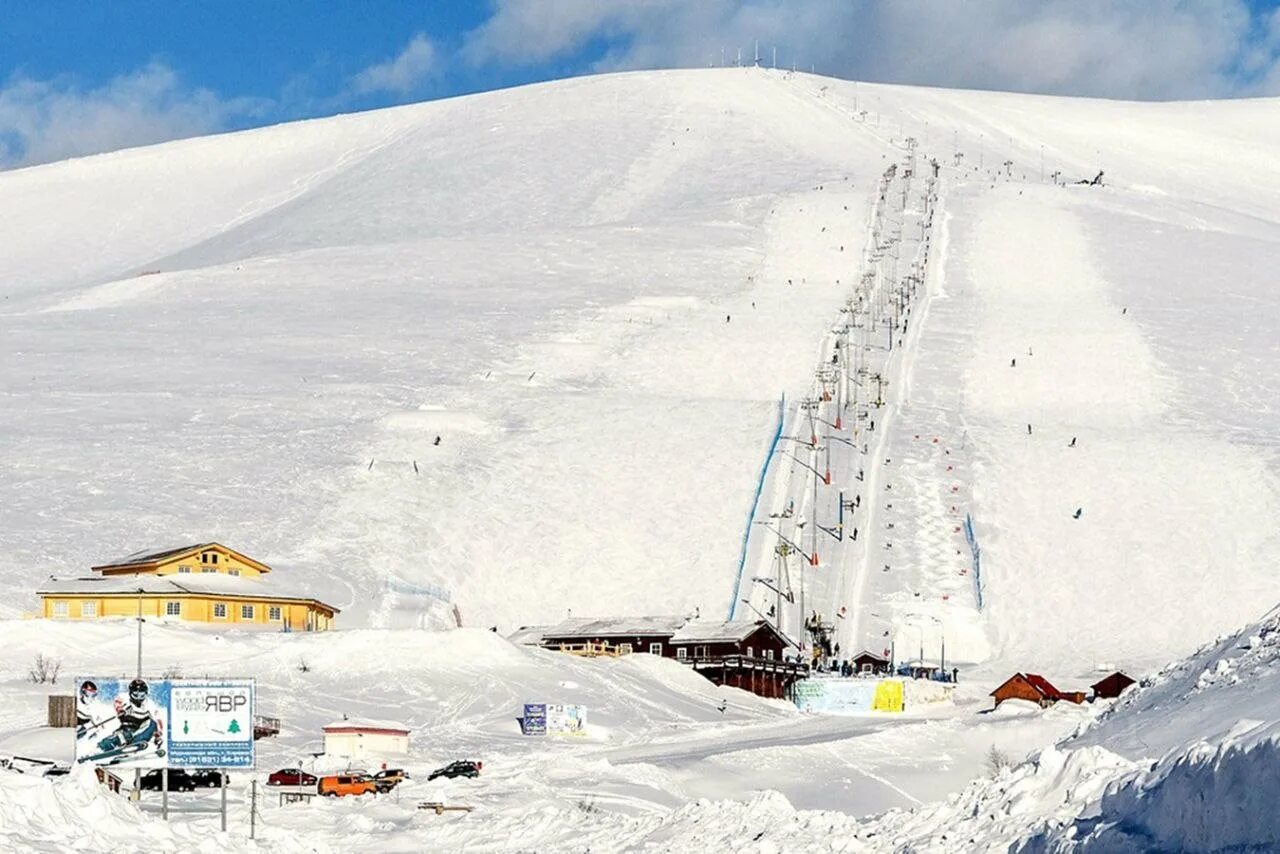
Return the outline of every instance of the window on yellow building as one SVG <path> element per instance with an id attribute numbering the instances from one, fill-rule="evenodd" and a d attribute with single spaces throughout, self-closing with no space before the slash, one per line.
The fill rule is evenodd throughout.
<path id="1" fill-rule="evenodd" d="M 281 621 L 282 617 L 282 609 L 277 606 L 271 606 L 269 609 L 269 621 Z"/>
<path id="2" fill-rule="evenodd" d="M 232 576 L 240 576 L 240 570 L 236 568 L 228 569 L 228 574 Z"/>
<path id="3" fill-rule="evenodd" d="M 181 565 L 177 568 L 179 573 L 187 574 L 191 573 L 192 569 L 191 566 Z"/>
<path id="4" fill-rule="evenodd" d="M 254 605 L 241 605 L 241 619 L 248 620 L 252 620 L 254 617 Z"/>
<path id="5" fill-rule="evenodd" d="M 181 612 L 181 601 L 168 601 L 166 604 L 166 616 L 180 616 Z"/>
<path id="6" fill-rule="evenodd" d="M 65 601 L 55 601 L 53 605 L 53 613 L 54 617 L 64 618 L 69 616 L 69 603 Z"/>
<path id="7" fill-rule="evenodd" d="M 219 619 L 225 619 L 227 616 L 227 607 L 225 603 L 214 603 L 213 608 L 213 617 Z"/>
<path id="8" fill-rule="evenodd" d="M 96 617 L 98 613 L 97 605 L 96 601 L 87 601 L 81 603 L 81 616 L 86 617 Z"/>
<path id="9" fill-rule="evenodd" d="M 216 573 L 217 572 L 216 568 L 209 566 L 203 566 L 202 569 L 202 574 Z"/>

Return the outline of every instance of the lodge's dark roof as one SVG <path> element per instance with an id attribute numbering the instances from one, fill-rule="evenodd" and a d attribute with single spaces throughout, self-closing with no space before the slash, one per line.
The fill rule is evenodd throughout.
<path id="1" fill-rule="evenodd" d="M 1120 671 L 1115 671 L 1097 682 L 1090 686 L 1095 692 L 1099 687 L 1113 680 L 1122 681 L 1126 687 L 1131 684 L 1135 684 L 1136 680 Z"/>
<path id="2" fill-rule="evenodd" d="M 94 569 L 105 568 L 114 568 L 148 564 L 176 555 L 215 545 L 215 543 L 198 543 L 174 548 L 152 549 L 145 549 L 105 563 L 97 565 Z"/>
<path id="3" fill-rule="evenodd" d="M 887 664 L 889 663 L 889 659 L 882 655 L 876 653 L 869 650 L 864 649 L 852 656 L 850 660 L 856 660 L 860 658 L 867 657 L 873 658 L 880 662 Z"/>

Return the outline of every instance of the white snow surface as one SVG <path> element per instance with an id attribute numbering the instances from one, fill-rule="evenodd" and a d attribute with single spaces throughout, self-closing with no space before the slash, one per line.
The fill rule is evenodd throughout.
<path id="1" fill-rule="evenodd" d="M 78 775 L 50 780 L 0 769 L 0 846 L 7 850 L 339 850 L 375 845 L 382 850 L 1265 850 L 1276 847 L 1277 617 L 1256 617 L 1280 600 L 1276 416 L 1280 408 L 1279 297 L 1270 279 L 1280 235 L 1280 113 L 1274 100 L 1143 104 L 857 84 L 749 69 L 614 74 L 137 149 L 0 174 L 0 575 L 1 681 L 14 705 L 0 753 L 55 758 L 57 736 L 42 728 L 47 687 L 26 679 L 37 652 L 83 675 L 131 673 L 135 625 L 19 620 L 48 576 L 78 576 L 111 554 L 217 540 L 284 569 L 279 580 L 343 608 L 335 634 L 227 634 L 155 621 L 145 626 L 147 671 L 256 677 L 263 711 L 286 719 L 281 738 L 261 743 L 260 777 L 320 749 L 320 726 L 343 716 L 404 720 L 413 740 L 402 797 L 264 807 L 258 843 L 246 839 L 248 775 L 232 775 L 233 830 L 220 835 L 209 795 L 192 797 L 178 821 L 162 824 L 153 798 L 136 807 Z M 867 355 L 890 378 L 884 401 L 846 431 L 854 450 L 818 496 L 817 523 L 839 490 L 866 490 L 850 520 L 864 531 L 805 572 L 814 609 L 848 609 L 842 644 L 936 662 L 942 641 L 963 675 L 955 700 L 895 717 L 819 718 L 709 683 L 677 664 L 645 655 L 589 661 L 513 645 L 482 628 L 432 632 L 454 622 L 506 630 L 574 618 L 727 612 L 743 530 L 780 397 L 804 398 L 863 266 L 874 211 L 898 220 L 903 251 L 929 261 L 901 349 Z M 1063 689 L 1083 688 L 1117 667 L 1145 681 L 1112 706 L 988 709 L 987 692 L 1014 671 L 1044 673 Z M 876 184 L 909 135 L 941 167 L 937 219 L 925 240 L 920 180 L 877 209 Z M 521 738 L 515 720 L 524 701 L 587 704 L 592 735 L 574 743 Z M 804 486 L 806 458 L 775 457 L 758 520 Z M 961 522 L 971 512 L 982 547 L 985 608 L 978 609 Z M 472 756 L 486 761 L 480 780 L 424 782 L 435 765 Z M 419 814 L 418 799 L 473 803 L 469 816 Z M 1104 168 L 1106 187 L 1055 186 L 1048 176 L 1090 177 Z M 994 776 L 982 767 L 993 745 L 1014 761 Z M 754 531 L 748 583 L 770 545 Z"/>

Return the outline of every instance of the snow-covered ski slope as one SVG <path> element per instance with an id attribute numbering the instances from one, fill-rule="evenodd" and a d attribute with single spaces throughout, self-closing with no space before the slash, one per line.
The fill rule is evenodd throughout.
<path id="1" fill-rule="evenodd" d="M 109 154 L 1 175 L 0 431 L 4 452 L 0 572 L 16 593 L 4 606 L 15 615 L 39 579 L 145 546 L 216 538 L 276 564 L 344 609 L 342 626 L 416 624 L 447 593 L 470 624 L 524 625 L 575 613 L 719 611 L 728 605 L 741 533 L 780 392 L 797 399 L 809 389 L 820 343 L 857 277 L 875 183 L 908 134 L 941 163 L 948 246 L 887 443 L 887 459 L 917 464 L 892 481 L 895 495 L 957 485 L 983 542 L 988 613 L 939 592 L 955 568 L 951 495 L 896 504 L 894 571 L 863 579 L 861 608 L 889 621 L 876 640 L 923 612 L 975 638 L 959 659 L 982 657 L 990 638 L 1002 666 L 1087 669 L 1097 662 L 1162 660 L 1240 622 L 1280 596 L 1272 518 L 1277 464 L 1265 421 L 1275 402 L 1274 301 L 1264 267 L 1275 245 L 1279 122 L 1272 102 L 1140 104 L 854 84 L 748 68 L 595 77 Z M 905 445 L 915 434 L 946 437 L 966 478 L 961 482 Z M 1052 188 L 1049 172 L 1087 177 L 1106 168 L 1107 188 Z M 934 622 L 904 634 L 937 645 Z"/>

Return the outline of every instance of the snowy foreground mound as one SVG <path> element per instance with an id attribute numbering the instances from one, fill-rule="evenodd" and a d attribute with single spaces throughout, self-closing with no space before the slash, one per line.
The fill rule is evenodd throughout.
<path id="1" fill-rule="evenodd" d="M 296 697 L 292 724 L 279 743 L 263 742 L 264 762 L 283 765 L 308 748 L 307 733 L 341 711 L 373 712 L 379 705 L 345 697 L 343 661 L 373 662 L 374 650 L 420 658 L 419 671 L 401 668 L 403 687 L 384 682 L 384 698 L 408 689 L 415 746 L 409 766 L 416 772 L 449 756 L 484 750 L 488 773 L 475 783 L 406 783 L 403 798 L 281 807 L 264 800 L 257 845 L 244 838 L 246 780 L 232 787 L 233 832 L 219 835 L 215 818 L 186 817 L 165 825 L 149 801 L 141 812 L 82 773 L 54 781 L 0 772 L 0 842 L 7 851 L 58 851 L 86 845 L 132 850 L 264 850 L 301 843 L 311 851 L 340 851 L 358 842 L 396 851 L 465 847 L 469 850 L 660 851 L 1031 851 L 1269 850 L 1280 843 L 1280 824 L 1271 805 L 1280 793 L 1280 613 L 1215 643 L 1131 690 L 1108 712 L 1022 764 L 985 775 L 942 802 L 865 819 L 834 811 L 798 809 L 780 792 L 766 791 L 729 800 L 686 797 L 688 781 L 668 757 L 705 751 L 714 733 L 723 751 L 757 738 L 756 762 L 767 763 L 779 735 L 803 730 L 820 740 L 823 731 L 788 707 L 711 686 L 673 663 L 641 655 L 615 662 L 585 661 L 515 648 L 485 631 L 426 635 L 437 649 L 423 650 L 420 633 L 374 633 L 343 646 L 305 637 L 264 657 L 271 637 L 246 644 L 229 638 L 210 670 L 240 672 L 248 660 L 265 694 Z M 592 745 L 530 744 L 518 736 L 510 712 L 524 696 L 554 697 L 567 689 L 592 703 L 601 725 Z M 457 819 L 425 818 L 414 809 L 417 799 L 475 802 L 484 813 Z M 97 638 L 99 650 L 85 655 L 108 658 L 130 639 L 122 626 Z M 174 656 L 201 643 L 190 632 L 168 632 L 161 639 Z M 918 745 L 935 723 L 916 721 L 907 741 Z M 875 737 L 862 736 L 858 752 L 876 751 Z M 803 748 L 791 747 L 791 761 L 807 761 Z M 294 664 L 305 656 L 312 669 L 299 674 Z M 963 731 L 981 740 L 984 730 L 972 724 Z M 308 712 L 302 698 L 326 698 Z M 59 648 L 58 636 L 45 636 L 44 647 Z M 653 757 L 637 764 L 623 755 Z"/>

